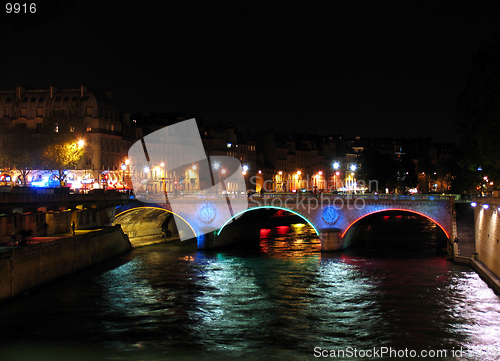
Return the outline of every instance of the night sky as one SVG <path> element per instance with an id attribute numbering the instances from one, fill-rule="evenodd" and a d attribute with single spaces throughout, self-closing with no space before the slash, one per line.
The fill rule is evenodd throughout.
<path id="1" fill-rule="evenodd" d="M 251 2 L 234 2 L 232 8 L 212 2 L 135 1 L 79 1 L 74 8 L 54 19 L 24 30 L 12 18 L 13 14 L 3 14 L 0 38 L 0 90 L 13 90 L 18 85 L 40 89 L 53 85 L 60 88 L 76 88 L 83 84 L 98 90 L 112 90 L 115 104 L 125 112 L 181 112 L 211 121 L 235 121 L 244 122 L 260 130 L 305 131 L 309 133 L 400 137 L 429 136 L 438 141 L 455 141 L 458 136 L 452 121 L 456 101 L 465 84 L 472 55 L 481 44 L 498 38 L 500 31 L 499 10 L 491 2 L 436 1 L 431 2 L 413 1 L 329 1 L 322 7 L 283 1 L 260 7 Z"/>

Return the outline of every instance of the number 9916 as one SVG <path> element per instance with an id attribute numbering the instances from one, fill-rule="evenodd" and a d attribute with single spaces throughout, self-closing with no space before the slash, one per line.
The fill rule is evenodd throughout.
<path id="1" fill-rule="evenodd" d="M 36 13 L 36 4 L 34 3 L 27 4 L 27 3 L 22 4 L 20 3 L 6 3 L 6 13 L 32 13 Z"/>

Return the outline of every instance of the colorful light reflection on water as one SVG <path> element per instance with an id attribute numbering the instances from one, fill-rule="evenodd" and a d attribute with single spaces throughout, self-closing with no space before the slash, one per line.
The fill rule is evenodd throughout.
<path id="1" fill-rule="evenodd" d="M 424 248 L 430 244 L 427 239 L 411 247 L 411 254 L 403 250 L 376 252 L 365 249 L 329 254 L 320 252 L 318 240 L 310 228 L 297 225 L 284 228 L 268 228 L 260 232 L 260 249 L 205 252 L 180 244 L 160 245 L 139 249 L 100 266 L 55 283 L 0 308 L 0 359 L 8 361 L 51 359 L 80 360 L 313 360 L 315 346 L 330 349 L 388 347 L 419 350 L 446 349 L 449 357 L 433 360 L 497 360 L 499 356 L 480 353 L 500 344 L 500 298 L 469 268 L 452 264 L 442 257 L 430 254 Z M 462 348 L 475 351 L 461 358 L 451 357 L 451 351 Z M 380 235 L 373 234 L 374 225 L 367 234 L 372 245 Z M 420 232 L 425 239 L 431 233 Z"/>

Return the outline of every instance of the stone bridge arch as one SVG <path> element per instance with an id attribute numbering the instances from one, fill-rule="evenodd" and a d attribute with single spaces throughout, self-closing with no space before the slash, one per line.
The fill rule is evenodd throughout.
<path id="1" fill-rule="evenodd" d="M 406 209 L 400 208 L 394 208 L 392 209 L 377 210 L 365 213 L 361 215 L 353 221 L 349 225 L 341 234 L 340 236 L 343 241 L 343 247 L 349 247 L 351 241 L 351 237 L 352 232 L 355 228 L 356 224 L 363 219 L 369 216 L 376 214 L 388 212 L 392 212 L 396 211 L 405 213 L 414 214 L 418 215 L 431 221 L 435 224 L 442 230 L 448 240 L 450 237 L 449 232 L 445 227 L 445 225 L 441 224 L 442 221 L 437 220 L 426 214 L 413 210 Z"/>
<path id="2" fill-rule="evenodd" d="M 167 222 L 167 228 L 172 231 L 177 230 L 178 236 L 182 232 L 186 232 L 185 238 L 192 238 L 196 237 L 196 233 L 193 227 L 186 219 L 170 210 L 164 208 L 153 206 L 138 206 L 126 210 L 116 215 L 113 225 L 120 224 L 124 232 L 129 237 L 131 244 L 135 247 L 162 242 L 163 228 Z"/>
<path id="3" fill-rule="evenodd" d="M 319 237 L 320 233 L 317 228 L 313 221 L 309 219 L 309 217 L 298 210 L 292 208 L 288 208 L 276 206 L 270 206 L 258 206 L 250 207 L 234 215 L 224 223 L 222 227 L 217 231 L 217 236 L 221 234 L 222 230 L 236 218 L 240 217 L 243 214 L 248 212 L 257 210 L 262 209 L 270 209 L 283 210 L 291 213 L 297 215 L 306 221 L 314 230 Z"/>
<path id="4" fill-rule="evenodd" d="M 339 233 L 339 239 L 341 242 L 341 248 L 345 248 L 349 246 L 351 230 L 353 230 L 358 222 L 366 217 L 374 214 L 392 211 L 406 212 L 418 215 L 430 220 L 438 226 L 444 233 L 447 239 L 451 240 L 455 233 L 453 217 L 454 207 L 450 207 L 450 203 L 442 201 L 433 203 L 423 202 L 367 202 L 363 207 L 347 210 L 343 210 L 341 220 L 338 225 Z"/>
<path id="5" fill-rule="evenodd" d="M 368 216 L 379 213 L 395 211 L 406 212 L 419 215 L 432 221 L 441 228 L 441 229 L 445 234 L 448 239 L 449 237 L 449 231 L 446 230 L 445 226 L 441 224 L 439 220 L 437 220 L 426 214 L 413 210 L 406 209 L 402 208 L 393 208 L 391 209 L 375 210 L 358 215 L 356 219 L 350 223 L 348 227 L 347 227 L 340 236 L 345 237 L 346 235 L 353 226 L 362 219 Z"/>

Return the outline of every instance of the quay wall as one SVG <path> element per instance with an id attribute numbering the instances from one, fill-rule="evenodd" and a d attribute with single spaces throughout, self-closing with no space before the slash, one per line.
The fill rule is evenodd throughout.
<path id="1" fill-rule="evenodd" d="M 500 277 L 500 209 L 500 198 L 486 197 L 479 197 L 474 199 L 477 204 L 474 211 L 475 225 L 475 238 L 476 242 L 475 251 L 477 253 L 476 258 L 479 261 L 497 277 Z M 482 206 L 488 204 L 488 209 Z"/>
<path id="2" fill-rule="evenodd" d="M 0 253 L 0 301 L 14 297 L 33 288 L 86 267 L 100 262 L 131 249 L 131 245 L 128 239 L 119 226 L 112 226 L 99 231 L 91 232 L 76 236 L 58 239 L 50 242 L 9 249 Z"/>
<path id="3" fill-rule="evenodd" d="M 77 230 L 87 229 L 109 225 L 112 218 L 110 214 L 113 210 L 113 208 L 56 211 L 19 214 L 16 213 L 7 215 L 0 216 L 0 243 L 10 241 L 12 234 L 18 234 L 22 230 L 27 230 L 31 231 L 33 236 L 45 236 L 45 229 L 44 224 L 47 224 L 47 236 L 64 233 L 71 233 L 71 222 L 75 222 Z"/>

